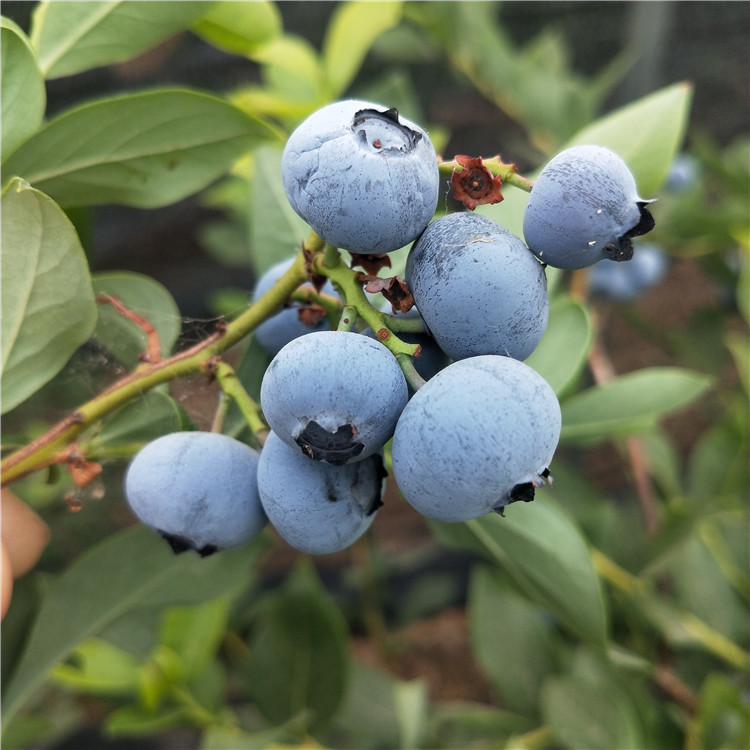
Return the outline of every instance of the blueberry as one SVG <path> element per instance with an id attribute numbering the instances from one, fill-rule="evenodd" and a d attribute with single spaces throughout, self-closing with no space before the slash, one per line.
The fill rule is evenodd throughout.
<path id="1" fill-rule="evenodd" d="M 291 302 L 289 306 L 262 322 L 255 330 L 255 338 L 269 354 L 274 355 L 287 343 L 297 337 L 311 332 L 328 330 L 330 326 L 326 317 L 311 321 L 300 314 L 304 308 L 300 302 Z M 256 283 L 252 297 L 252 302 L 258 301 L 291 266 L 295 258 L 290 258 L 276 264 L 263 273 Z M 323 287 L 322 292 L 336 297 L 336 293 L 329 280 Z"/>
<path id="2" fill-rule="evenodd" d="M 192 548 L 204 556 L 221 549 L 234 547 L 249 541 L 265 527 L 266 519 L 259 497 L 257 485 L 258 453 L 243 443 L 223 434 L 203 432 L 180 432 L 165 435 L 147 444 L 136 454 L 127 471 L 125 481 L 125 493 L 130 506 L 138 518 L 166 538 L 177 553 Z"/>
<path id="3" fill-rule="evenodd" d="M 668 265 L 668 258 L 659 246 L 644 243 L 636 246 L 632 260 L 625 264 L 597 264 L 590 271 L 589 284 L 592 295 L 604 297 L 620 301 L 631 301 L 637 299 L 644 291 L 660 282 L 666 273 Z"/>
<path id="4" fill-rule="evenodd" d="M 619 261 L 630 260 L 633 251 L 632 238 L 646 233 L 654 227 L 654 220 L 645 205 L 651 202 L 638 197 L 635 180 L 625 162 L 614 152 L 599 146 L 584 145 L 571 147 L 557 154 L 542 170 L 532 189 L 524 214 L 523 231 L 528 246 L 540 260 L 555 268 L 577 269 L 589 266 L 603 259 Z"/>
<path id="5" fill-rule="evenodd" d="M 386 475 L 381 455 L 376 453 L 361 461 L 343 466 L 334 466 L 324 462 L 311 461 L 300 452 L 290 447 L 271 431 L 261 453 L 258 470 L 258 481 L 260 497 L 270 522 L 285 541 L 297 550 L 310 554 L 327 554 L 339 551 L 349 546 L 370 527 L 380 506 Z"/>
<path id="6" fill-rule="evenodd" d="M 407 383 L 395 358 L 381 343 L 354 332 L 327 331 L 314 333 L 295 339 L 281 349 L 271 362 L 264 375 L 261 386 L 261 406 L 268 424 L 287 445 L 298 448 L 309 458 L 338 465 L 362 459 L 378 451 L 391 436 L 400 412 L 408 398 Z"/>
<path id="7" fill-rule="evenodd" d="M 559 439 L 561 424 L 560 407 L 554 392 L 541 376 L 522 362 L 503 356 L 483 355 L 454 362 L 438 373 L 412 396 L 398 421 L 392 444 L 393 472 L 402 494 L 415 509 L 427 517 L 446 522 L 466 521 L 494 511 L 501 512 L 508 503 L 533 500 L 535 488 L 543 483 Z"/>
<path id="8" fill-rule="evenodd" d="M 346 100 L 328 105 L 310 115 L 289 137 L 282 156 L 282 179 L 287 196 L 294 210 L 327 242 L 355 253 L 366 254 L 388 253 L 408 244 L 416 238 L 433 216 L 438 201 L 439 177 L 436 154 L 427 133 L 414 123 L 400 116 L 396 110 L 364 101 Z"/>
<path id="9" fill-rule="evenodd" d="M 468 213 L 451 213 L 431 223 L 409 251 L 406 268 L 406 279 L 420 313 L 430 333 L 447 356 L 457 359 L 485 354 L 498 354 L 524 360 L 535 349 L 546 327 L 549 307 L 544 269 L 520 239 L 487 217 Z"/>

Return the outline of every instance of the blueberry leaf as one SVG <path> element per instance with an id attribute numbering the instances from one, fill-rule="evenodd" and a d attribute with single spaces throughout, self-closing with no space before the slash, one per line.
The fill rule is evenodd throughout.
<path id="1" fill-rule="evenodd" d="M 2 60 L 0 64 L 0 87 L 3 93 L 1 102 L 2 140 L 2 159 L 6 157 L 42 124 L 46 103 L 46 92 L 42 75 L 34 53 L 27 39 L 20 28 L 6 18 L 1 18 L 0 24 L 1 48 Z"/>
<path id="2" fill-rule="evenodd" d="M 78 106 L 52 119 L 13 153 L 4 166 L 6 174 L 16 174 L 48 193 L 64 207 L 113 203 L 149 208 L 170 204 L 202 189 L 225 172 L 247 149 L 272 134 L 267 126 L 221 98 L 187 89 L 160 89 L 132 94 L 123 94 Z"/>
<path id="3" fill-rule="evenodd" d="M 321 584 L 309 561 L 303 560 L 291 574 L 282 589 L 270 596 L 260 616 L 255 637 L 251 645 L 251 655 L 247 671 L 248 690 L 258 708 L 269 721 L 279 724 L 296 716 L 307 715 L 312 728 L 319 727 L 332 717 L 343 698 L 348 672 L 347 631 L 342 615 Z"/>
<path id="4" fill-rule="evenodd" d="M 606 642 L 607 618 L 601 587 L 582 533 L 571 517 L 546 495 L 546 491 L 538 491 L 533 502 L 509 509 L 504 517 L 492 514 L 460 524 L 449 524 L 430 521 L 430 526 L 440 542 L 448 546 L 477 552 L 506 571 L 522 594 L 553 615 L 573 632 L 593 644 L 603 647 Z"/>
<path id="5" fill-rule="evenodd" d="M 224 0 L 219 2 L 212 2 L 209 9 L 193 27 L 193 31 L 211 44 L 231 54 L 248 54 L 280 35 L 282 27 L 280 12 L 275 4 L 264 0 L 260 1 L 238 3 L 232 0 Z"/>
<path id="6" fill-rule="evenodd" d="M 606 147 L 616 152 L 628 165 L 636 180 L 640 196 L 645 199 L 654 198 L 666 178 L 670 165 L 682 144 L 688 121 L 693 90 L 691 85 L 683 82 L 669 86 L 618 109 L 581 130 L 566 144 L 565 148 L 578 144 L 592 144 Z"/>
<path id="7" fill-rule="evenodd" d="M 593 328 L 590 316 L 586 308 L 571 298 L 561 296 L 554 299 L 551 304 L 548 325 L 537 347 L 524 362 L 546 379 L 559 398 L 572 387 L 585 366 L 587 357 L 593 341 Z"/>
<path id="8" fill-rule="evenodd" d="M 608 666 L 589 653 L 580 651 L 574 661 L 571 672 L 548 678 L 541 692 L 541 708 L 544 721 L 552 730 L 558 742 L 565 748 L 589 748 L 593 750 L 609 750 L 613 748 L 633 748 L 645 746 L 643 721 L 639 713 L 640 707 L 623 680 Z"/>
<path id="9" fill-rule="evenodd" d="M 41 2 L 34 13 L 31 35 L 32 43 L 37 50 L 41 66 L 47 80 L 75 74 L 92 68 L 128 60 L 189 26 L 206 12 L 209 4 L 186 2 L 87 2 L 67 3 Z"/>
<path id="10" fill-rule="evenodd" d="M 205 559 L 195 555 L 174 555 L 161 538 L 150 529 L 137 524 L 109 537 L 80 556 L 76 562 L 53 583 L 41 603 L 36 619 L 30 628 L 24 649 L 4 685 L 2 700 L 3 722 L 9 722 L 18 709 L 37 692 L 48 673 L 80 643 L 89 637 L 106 634 L 119 620 L 136 612 L 150 615 L 154 607 L 162 608 L 171 604 L 190 604 L 208 600 L 233 591 L 247 581 L 257 557 L 258 544 L 246 545 Z M 109 642 L 122 647 L 120 641 L 105 637 Z M 130 619 L 131 627 L 138 627 L 138 619 Z"/>
<path id="11" fill-rule="evenodd" d="M 281 176 L 281 149 L 270 145 L 258 148 L 254 152 L 255 173 L 263 178 L 254 180 L 251 185 L 249 225 L 251 250 L 253 267 L 258 276 L 275 264 L 295 253 L 309 234 L 310 229 L 292 208 L 285 194 Z"/>
<path id="12" fill-rule="evenodd" d="M 543 614 L 535 605 L 508 586 L 489 568 L 477 565 L 472 570 L 469 589 L 469 619 L 472 645 L 477 662 L 502 697 L 508 708 L 523 713 L 536 711 L 539 691 L 544 678 L 553 671 L 555 663 L 553 633 L 550 623 L 544 621 Z"/>
<path id="13" fill-rule="evenodd" d="M 164 434 L 180 430 L 183 418 L 181 410 L 177 403 L 166 394 L 158 391 L 151 391 L 121 408 L 107 420 L 103 428 L 91 441 L 91 447 L 95 450 L 102 447 L 112 449 L 121 446 L 129 446 L 154 440 Z"/>
<path id="14" fill-rule="evenodd" d="M 353 79 L 371 46 L 380 34 L 396 25 L 401 18 L 402 2 L 350 2 L 342 4 L 334 15 L 327 31 L 323 46 L 323 63 L 330 97 L 335 98 L 344 93 Z"/>
<path id="15" fill-rule="evenodd" d="M 86 259 L 75 229 L 58 205 L 46 195 L 15 177 L 2 192 L 2 408 L 4 413 L 18 405 L 55 376 L 75 352 L 89 337 L 95 325 L 96 311 Z"/>
<path id="16" fill-rule="evenodd" d="M 609 439 L 614 435 L 632 434 L 648 430 L 663 416 L 689 405 L 706 392 L 712 383 L 711 378 L 703 374 L 676 367 L 652 367 L 621 375 L 602 385 L 589 388 L 562 401 L 562 440 L 582 442 L 593 442 Z"/>

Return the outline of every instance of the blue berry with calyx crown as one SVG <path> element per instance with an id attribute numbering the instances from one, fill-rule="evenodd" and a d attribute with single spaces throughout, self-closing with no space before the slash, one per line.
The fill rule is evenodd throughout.
<path id="1" fill-rule="evenodd" d="M 282 179 L 287 198 L 296 212 L 326 242 L 357 254 L 379 254 L 391 252 L 409 244 L 421 233 L 434 214 L 438 200 L 440 182 L 436 154 L 427 133 L 416 124 L 402 117 L 396 110 L 366 101 L 346 100 L 327 105 L 310 115 L 289 137 L 282 156 Z"/>
<path id="2" fill-rule="evenodd" d="M 533 500 L 535 489 L 549 477 L 549 468 L 560 436 L 561 422 L 560 406 L 552 389 L 539 374 L 523 362 L 499 355 L 483 355 L 454 362 L 439 372 L 415 393 L 401 414 L 393 437 L 392 456 L 394 477 L 405 499 L 424 516 L 444 522 L 466 521 L 493 512 L 503 513 L 503 509 L 512 502 Z"/>
<path id="3" fill-rule="evenodd" d="M 633 258 L 626 264 L 598 264 L 592 267 L 589 278 L 589 288 L 592 295 L 622 302 L 630 302 L 635 300 L 651 287 L 659 283 L 664 277 L 668 269 L 669 259 L 663 249 L 656 245 L 642 243 L 635 246 Z"/>
<path id="4" fill-rule="evenodd" d="M 136 455 L 128 467 L 125 479 L 125 492 L 128 503 L 137 517 L 164 537 L 176 553 L 192 549 L 205 556 L 219 550 L 238 546 L 250 540 L 262 531 L 267 521 L 259 498 L 257 482 L 258 453 L 242 442 L 223 434 L 205 432 L 187 431 L 164 435 L 145 445 Z"/>
<path id="5" fill-rule="evenodd" d="M 611 150 L 595 145 L 572 146 L 559 153 L 544 167 L 533 185 L 524 214 L 523 229 L 525 240 L 532 252 L 543 262 L 555 268 L 572 270 L 587 267 L 601 260 L 628 261 L 633 255 L 633 238 L 651 231 L 655 223 L 646 205 L 652 202 L 638 197 L 635 179 L 625 162 Z"/>
<path id="6" fill-rule="evenodd" d="M 382 502 L 386 473 L 381 455 L 376 453 L 361 461 L 342 466 L 336 466 L 323 462 L 311 461 L 299 451 L 289 446 L 271 431 L 261 452 L 258 470 L 258 483 L 261 500 L 270 522 L 282 538 L 295 549 L 310 554 L 330 554 L 343 550 L 364 534 L 371 525 Z"/>
<path id="7" fill-rule="evenodd" d="M 381 343 L 355 332 L 327 331 L 312 333 L 295 339 L 282 348 L 269 365 L 262 380 L 260 397 L 262 410 L 269 426 L 285 442 L 311 459 L 338 465 L 360 460 L 380 450 L 392 435 L 399 414 L 408 400 L 407 384 L 397 360 Z"/>
<path id="8" fill-rule="evenodd" d="M 544 268 L 519 238 L 486 216 L 468 213 L 452 213 L 433 221 L 410 249 L 406 267 L 406 281 L 428 330 L 443 351 L 453 359 L 488 354 L 497 354 L 523 360 L 531 354 L 546 329 L 549 306 Z"/>

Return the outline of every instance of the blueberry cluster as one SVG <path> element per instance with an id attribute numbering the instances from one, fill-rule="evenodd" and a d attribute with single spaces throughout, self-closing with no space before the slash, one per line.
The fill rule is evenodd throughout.
<path id="1" fill-rule="evenodd" d="M 168 435 L 147 445 L 133 460 L 126 478 L 126 495 L 136 515 L 165 536 L 177 550 L 192 548 L 203 554 L 244 543 L 269 522 L 290 545 L 309 554 L 331 553 L 348 547 L 370 527 L 382 503 L 385 479 L 384 450 L 390 440 L 393 475 L 405 499 L 423 516 L 445 522 L 466 521 L 534 497 L 535 488 L 547 482 L 561 430 L 561 408 L 550 385 L 523 361 L 534 351 L 546 328 L 549 310 L 545 266 L 576 270 L 604 260 L 629 260 L 633 251 L 632 238 L 649 231 L 654 222 L 628 168 L 616 154 L 598 146 L 571 147 L 551 159 L 533 186 L 524 219 L 524 240 L 485 216 L 462 211 L 434 219 L 440 186 L 438 160 L 426 131 L 392 110 L 369 102 L 343 101 L 324 107 L 305 120 L 289 138 L 282 159 L 283 184 L 291 205 L 325 244 L 373 259 L 409 245 L 405 288 L 413 305 L 392 319 L 415 317 L 424 330 L 410 335 L 382 328 L 344 326 L 332 331 L 326 317 L 295 301 L 257 327 L 256 338 L 272 357 L 261 382 L 260 407 L 270 431 L 260 452 L 221 434 L 193 432 Z M 426 355 L 406 362 L 378 340 L 383 334 L 419 343 Z M 259 299 L 290 266 L 291 260 L 276 265 L 258 280 L 253 299 Z M 316 289 L 351 306 L 344 288 L 329 283 Z"/>

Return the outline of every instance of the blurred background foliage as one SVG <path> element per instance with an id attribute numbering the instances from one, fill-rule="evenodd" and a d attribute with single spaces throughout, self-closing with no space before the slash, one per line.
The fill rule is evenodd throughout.
<path id="1" fill-rule="evenodd" d="M 528 175 L 596 119 L 671 84 L 692 83 L 692 105 L 672 168 L 654 179 L 656 229 L 647 237 L 666 257 L 668 273 L 628 301 L 591 293 L 588 272 L 549 275 L 560 329 L 579 333 L 584 359 L 572 363 L 566 393 L 576 396 L 616 375 L 667 367 L 691 377 L 635 382 L 630 393 L 657 387 L 666 407 L 637 432 L 602 425 L 598 434 L 564 438 L 553 468 L 555 484 L 523 511 L 454 527 L 424 523 L 393 492 L 369 538 L 348 552 L 310 562 L 268 535 L 245 548 L 204 560 L 176 558 L 147 531 L 133 525 L 120 490 L 124 464 L 114 449 L 155 429 L 207 426 L 217 395 L 199 378 L 187 379 L 107 424 L 94 444 L 107 459 L 101 479 L 81 489 L 62 471 L 41 472 L 13 486 L 54 528 L 53 540 L 36 572 L 20 581 L 2 633 L 4 693 L 24 697 L 23 708 L 5 728 L 4 747 L 220 748 L 300 747 L 741 748 L 750 740 L 748 665 L 750 576 L 748 541 L 748 253 L 750 249 L 750 73 L 746 65 L 750 9 L 746 3 L 424 2 L 387 3 L 215 2 L 184 23 L 185 31 L 100 67 L 87 60 L 50 60 L 46 76 L 48 118 L 98 96 L 165 85 L 187 85 L 223 94 L 240 108 L 271 121 L 279 136 L 249 151 L 225 178 L 198 194 L 152 210 L 110 204 L 70 210 L 94 273 L 112 273 L 145 274 L 157 281 L 149 296 L 167 338 L 183 346 L 244 306 L 258 273 L 296 250 L 306 230 L 278 192 L 277 171 L 284 135 L 321 104 L 344 95 L 384 102 L 427 127 L 441 154 L 500 155 Z M 53 381 L 4 418 L 4 447 L 30 438 L 126 371 L 137 345 L 100 328 L 97 345 L 85 346 Z M 262 356 L 252 347 L 237 365 L 250 392 L 257 386 Z M 5 2 L 1 11 L 33 35 L 33 3 Z M 521 200 L 509 190 L 491 216 L 516 222 Z M 634 150 L 664 123 L 645 121 L 631 133 Z M 441 210 L 458 209 L 446 194 Z"/>

